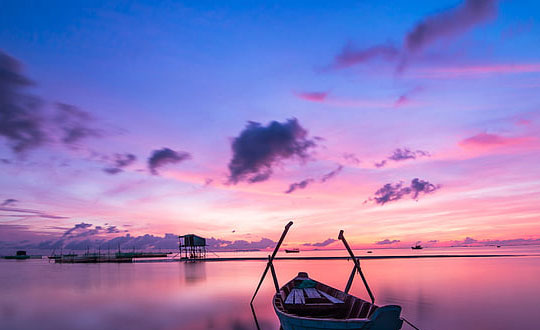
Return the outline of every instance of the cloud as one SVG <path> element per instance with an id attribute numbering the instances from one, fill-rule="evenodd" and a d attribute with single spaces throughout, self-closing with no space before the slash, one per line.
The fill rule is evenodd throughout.
<path id="1" fill-rule="evenodd" d="M 386 166 L 388 160 L 396 162 L 404 161 L 409 160 L 413 160 L 422 157 L 430 157 L 431 155 L 429 152 L 421 150 L 412 151 L 408 148 L 398 148 L 393 151 L 393 153 L 384 160 L 375 163 L 375 167 L 380 168 Z"/>
<path id="2" fill-rule="evenodd" d="M 335 58 L 332 67 L 337 68 L 344 68 L 353 66 L 357 64 L 364 63 L 378 58 L 389 61 L 397 58 L 400 52 L 399 49 L 391 45 L 378 45 L 359 50 L 360 49 L 355 49 L 351 43 L 347 43 L 342 50 Z"/>
<path id="3" fill-rule="evenodd" d="M 39 147 L 50 141 L 59 141 L 67 145 L 75 144 L 88 137 L 98 137 L 102 135 L 102 131 L 91 126 L 93 119 L 90 114 L 74 106 L 63 103 L 56 103 L 52 111 L 47 112 L 44 107 L 45 101 L 40 98 L 26 92 L 27 88 L 35 85 L 32 81 L 22 74 L 22 67 L 19 61 L 0 50 L 0 136 L 5 138 L 13 153 L 20 154 L 31 149 Z"/>
<path id="4" fill-rule="evenodd" d="M 416 76 L 419 78 L 437 78 L 441 79 L 474 76 L 479 76 L 509 74 L 532 73 L 540 72 L 540 63 L 524 63 L 520 64 L 510 63 L 495 63 L 495 64 L 460 66 L 436 68 L 432 68 L 421 70 L 419 75 Z"/>
<path id="5" fill-rule="evenodd" d="M 17 203 L 18 201 L 18 200 L 10 198 L 9 199 L 5 199 L 4 202 L 3 201 L 0 205 L 0 207 L 8 206 L 11 206 Z"/>
<path id="6" fill-rule="evenodd" d="M 309 178 L 299 182 L 290 184 L 290 185 L 287 191 L 284 192 L 287 194 L 289 194 L 293 192 L 298 189 L 304 189 L 310 184 L 315 181 L 314 180 L 314 179 Z"/>
<path id="7" fill-rule="evenodd" d="M 330 172 L 323 175 L 320 181 L 323 183 L 331 179 L 337 175 L 343 170 L 343 166 L 342 165 L 338 165 L 338 167 L 334 170 Z"/>
<path id="8" fill-rule="evenodd" d="M 343 157 L 346 161 L 355 165 L 361 164 L 359 163 L 361 162 L 360 160 L 355 154 L 351 153 L 343 153 Z"/>
<path id="9" fill-rule="evenodd" d="M 416 159 L 418 157 L 431 156 L 428 152 L 420 150 L 414 151 L 412 151 L 407 148 L 402 149 L 398 148 L 394 150 L 394 152 L 387 158 L 390 160 L 396 161 L 400 161 L 412 159 Z"/>
<path id="10" fill-rule="evenodd" d="M 137 157 L 134 155 L 129 153 L 119 154 L 118 153 L 114 155 L 113 160 L 113 165 L 109 167 L 103 169 L 103 171 L 109 174 L 113 175 L 122 172 L 123 168 L 124 168 L 130 165 L 134 162 L 136 161 Z"/>
<path id="11" fill-rule="evenodd" d="M 375 242 L 375 244 L 380 245 L 388 245 L 400 242 L 400 240 L 393 240 L 386 239 L 379 241 Z"/>
<path id="12" fill-rule="evenodd" d="M 526 141 L 528 138 L 518 137 L 505 137 L 497 134 L 481 133 L 465 139 L 459 142 L 459 145 L 463 147 L 490 147 L 510 145 L 518 144 Z"/>
<path id="13" fill-rule="evenodd" d="M 409 186 L 404 186 L 402 181 L 398 183 L 392 184 L 386 184 L 375 192 L 374 196 L 364 202 L 373 201 L 377 204 L 383 205 L 389 202 L 397 201 L 403 198 L 404 196 L 411 195 L 411 198 L 417 200 L 420 194 L 429 194 L 434 192 L 439 189 L 440 189 L 441 185 L 435 185 L 427 181 L 422 180 L 415 177 L 411 182 Z"/>
<path id="14" fill-rule="evenodd" d="M 70 236 L 73 232 L 81 232 L 94 225 L 91 224 L 82 222 L 78 224 L 76 224 L 71 228 L 65 231 L 62 237 L 66 237 Z"/>
<path id="15" fill-rule="evenodd" d="M 301 99 L 308 101 L 315 102 L 324 102 L 327 97 L 329 93 L 327 92 L 294 92 L 294 95 Z"/>
<path id="16" fill-rule="evenodd" d="M 22 67 L 19 61 L 0 50 L 0 135 L 6 139 L 13 152 L 20 153 L 32 148 L 42 145 L 47 139 L 44 126 L 44 121 L 41 111 L 41 101 L 37 98 L 29 94 L 25 93 L 25 88 L 34 85 L 32 81 L 21 73 Z"/>
<path id="17" fill-rule="evenodd" d="M 400 49 L 391 45 L 380 44 L 362 49 L 354 49 L 349 42 L 335 58 L 332 67 L 335 68 L 344 68 L 359 64 L 365 63 L 377 59 L 381 59 L 390 62 L 402 59 L 398 65 L 398 72 L 403 70 L 411 56 L 422 52 L 429 46 L 440 40 L 451 38 L 464 33 L 470 30 L 477 25 L 484 23 L 495 17 L 497 13 L 497 0 L 466 0 L 461 4 L 448 10 L 431 15 L 425 18 L 419 22 L 405 35 L 402 48 Z M 400 100 L 404 103 L 407 99 L 406 95 Z"/>
<path id="18" fill-rule="evenodd" d="M 273 121 L 266 126 L 256 122 L 249 122 L 240 135 L 233 140 L 232 145 L 233 156 L 228 165 L 230 173 L 228 179 L 229 183 L 235 184 L 244 180 L 253 183 L 267 180 L 273 174 L 273 166 L 285 160 L 295 158 L 305 161 L 308 157 L 308 150 L 316 146 L 315 139 L 307 139 L 308 132 L 299 124 L 297 118 L 292 118 L 283 123 Z"/>
<path id="19" fill-rule="evenodd" d="M 158 175 L 157 170 L 161 167 L 170 164 L 178 163 L 186 160 L 191 159 L 191 155 L 189 153 L 181 151 L 174 151 L 168 148 L 161 148 L 163 149 L 153 151 L 152 154 L 148 160 L 148 165 L 150 172 L 154 175 Z"/>
<path id="20" fill-rule="evenodd" d="M 6 212 L 10 212 L 12 214 L 0 214 L 0 217 L 7 218 L 27 218 L 36 217 L 48 219 L 67 219 L 68 217 L 63 216 L 59 216 L 50 214 L 36 210 L 28 209 L 15 208 L 7 206 L 0 206 L 0 211 Z"/>
<path id="21" fill-rule="evenodd" d="M 336 239 L 329 238 L 322 242 L 312 243 L 306 243 L 302 245 L 304 246 L 309 246 L 320 247 L 324 247 L 329 245 L 337 241 Z"/>
<path id="22" fill-rule="evenodd" d="M 99 137 L 103 134 L 100 130 L 92 127 L 90 125 L 94 120 L 90 114 L 72 105 L 63 103 L 56 103 L 57 112 L 54 118 L 54 122 L 61 129 L 60 138 L 63 143 L 70 145 L 75 144 L 88 137 Z"/>
<path id="23" fill-rule="evenodd" d="M 483 23 L 495 17 L 497 12 L 496 4 L 497 0 L 465 0 L 462 4 L 450 10 L 429 16 L 415 26 L 405 37 L 405 48 L 410 52 L 417 52 L 423 50 L 429 45 L 441 39 L 451 37 L 466 32 L 478 24 Z"/>
<path id="24" fill-rule="evenodd" d="M 414 102 L 412 98 L 412 96 L 419 93 L 423 88 L 419 87 L 416 87 L 399 96 L 399 98 L 395 101 L 394 106 L 395 108 L 401 107 L 412 104 Z"/>

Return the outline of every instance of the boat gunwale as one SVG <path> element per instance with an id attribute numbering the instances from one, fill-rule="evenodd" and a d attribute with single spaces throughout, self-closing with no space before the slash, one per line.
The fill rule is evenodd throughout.
<path id="1" fill-rule="evenodd" d="M 273 297 L 272 302 L 275 312 L 287 317 L 301 320 L 322 321 L 327 322 L 346 323 L 361 322 L 365 323 L 374 321 L 369 317 L 373 314 L 363 318 L 337 318 L 319 317 L 301 316 L 296 314 L 292 314 L 285 311 L 284 302 L 282 298 L 280 293 L 275 293 Z M 311 280 L 315 282 L 319 285 L 338 291 L 357 300 L 367 303 L 380 309 L 380 307 L 365 300 L 345 292 L 313 279 L 308 277 L 307 279 Z M 276 305 L 276 299 L 282 300 L 283 310 L 279 309 Z M 282 289 L 287 286 L 299 277 L 296 277 L 289 281 L 280 288 L 280 292 L 284 290 Z"/>

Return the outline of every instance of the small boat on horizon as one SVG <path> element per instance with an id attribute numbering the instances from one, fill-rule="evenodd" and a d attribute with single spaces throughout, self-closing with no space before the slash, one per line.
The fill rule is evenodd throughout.
<path id="1" fill-rule="evenodd" d="M 419 249 L 423 249 L 423 248 L 420 244 L 416 244 L 416 245 L 411 247 L 411 249 L 415 250 Z"/>
<path id="2" fill-rule="evenodd" d="M 291 249 L 285 249 L 285 252 L 288 253 L 298 253 L 301 251 L 297 248 L 293 248 Z"/>

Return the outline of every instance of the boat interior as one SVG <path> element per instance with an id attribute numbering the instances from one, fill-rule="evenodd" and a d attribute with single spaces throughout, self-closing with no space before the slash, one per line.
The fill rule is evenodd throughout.
<path id="1" fill-rule="evenodd" d="M 297 277 L 287 283 L 280 289 L 280 293 L 275 295 L 274 299 L 274 303 L 277 309 L 289 314 L 318 318 L 350 319 L 369 318 L 375 311 L 379 307 L 366 301 L 316 281 L 309 278 L 307 273 L 300 272 Z"/>

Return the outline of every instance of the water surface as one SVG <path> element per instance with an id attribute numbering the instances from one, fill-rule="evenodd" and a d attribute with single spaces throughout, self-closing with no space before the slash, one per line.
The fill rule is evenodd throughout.
<path id="1" fill-rule="evenodd" d="M 238 261 L 198 263 L 164 262 L 122 264 L 51 264 L 46 260 L 2 260 L 0 264 L 0 329 L 86 329 L 134 329 L 255 329 L 249 302 L 265 265 L 262 261 Z M 421 329 L 475 329 L 538 329 L 537 313 L 540 300 L 540 251 L 539 247 L 495 248 L 476 248 L 426 249 L 421 251 L 399 250 L 373 250 L 372 255 L 449 254 L 526 254 L 531 256 L 517 256 L 490 258 L 450 258 L 362 260 L 362 266 L 379 305 L 396 304 L 403 306 L 403 315 Z M 343 290 L 352 267 L 352 262 L 344 260 L 290 260 L 275 261 L 278 280 L 283 284 L 301 271 L 307 271 L 313 278 Z M 279 329 L 279 324 L 271 306 L 271 298 L 274 291 L 272 281 L 268 277 L 255 301 L 255 308 L 261 329 Z M 365 299 L 367 295 L 358 276 L 350 292 Z M 302 251 L 300 255 L 345 255 L 343 251 Z M 247 253 L 222 253 L 220 256 L 251 256 L 268 254 L 263 252 Z M 368 255 L 363 251 L 358 251 L 358 255 Z"/>

